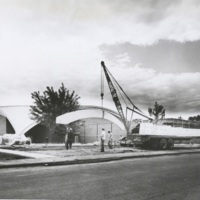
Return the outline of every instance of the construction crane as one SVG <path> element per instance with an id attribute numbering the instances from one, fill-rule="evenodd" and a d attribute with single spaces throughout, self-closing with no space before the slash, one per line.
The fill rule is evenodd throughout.
<path id="1" fill-rule="evenodd" d="M 105 75 L 110 91 L 111 95 L 116 107 L 120 117 L 123 123 L 128 134 L 132 133 L 131 132 L 130 128 L 133 115 L 134 112 L 148 119 L 153 120 L 144 114 L 142 112 L 138 107 L 133 104 L 133 103 L 116 80 L 115 79 L 109 71 L 105 65 L 103 61 L 101 63 L 102 69 Z M 103 108 L 104 89 L 103 73 L 101 73 L 101 94 L 100 94 L 102 102 L 102 106 Z M 121 96 L 123 100 L 126 105 L 126 114 L 124 114 L 124 109 L 123 111 L 122 105 L 119 98 L 119 94 Z M 131 116 L 129 120 L 128 119 L 128 114 L 127 116 L 128 110 L 131 111 Z M 128 102 L 132 107 L 131 109 L 128 105 Z"/>

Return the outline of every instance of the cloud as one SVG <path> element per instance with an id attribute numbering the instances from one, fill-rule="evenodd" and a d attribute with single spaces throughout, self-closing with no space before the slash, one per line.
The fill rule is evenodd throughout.
<path id="1" fill-rule="evenodd" d="M 195 0 L 158 1 L 154 0 L 135 0 L 97 1 L 89 0 L 83 1 L 55 0 L 1 0 L 0 5 L 0 24 L 1 28 L 0 39 L 0 63 L 1 69 L 0 78 L 1 82 L 0 93 L 1 97 L 0 104 L 31 103 L 30 93 L 38 90 L 43 91 L 47 86 L 59 87 L 62 81 L 70 89 L 74 90 L 82 97 L 81 101 L 87 104 L 98 103 L 100 96 L 100 60 L 105 61 L 122 84 L 136 103 L 142 106 L 147 106 L 152 101 L 158 99 L 167 105 L 170 112 L 187 109 L 193 111 L 197 102 L 195 93 L 199 92 L 197 88 L 199 75 L 197 67 L 199 62 L 199 44 L 200 34 L 199 15 L 200 3 Z M 183 106 L 179 106 L 177 92 L 182 96 L 181 102 Z M 161 40 L 172 40 L 180 43 L 158 42 Z M 184 89 L 188 91 L 189 95 L 183 93 Z"/>
<path id="2" fill-rule="evenodd" d="M 135 45 L 128 43 L 113 45 L 102 45 L 101 49 L 109 63 L 109 65 L 117 79 L 134 103 L 140 107 L 147 111 L 147 108 L 152 106 L 156 100 L 166 108 L 167 116 L 175 116 L 181 115 L 185 117 L 198 114 L 200 103 L 199 99 L 200 95 L 200 90 L 198 86 L 200 82 L 199 62 L 200 62 L 198 54 L 200 45 L 200 41 L 180 43 L 181 42 L 170 41 L 164 40 L 166 41 L 160 41 L 155 44 L 145 46 Z M 124 59 L 117 59 L 119 58 L 126 58 Z"/>
<path id="3" fill-rule="evenodd" d="M 130 67 L 137 65 L 139 62 L 144 67 L 153 69 L 159 72 L 170 73 L 196 72 L 200 71 L 199 70 L 200 56 L 199 58 L 200 44 L 200 40 L 191 42 L 185 42 L 183 43 L 170 40 L 161 40 L 154 44 L 142 46 L 138 45 L 134 45 L 130 43 L 125 43 L 113 45 L 101 45 L 100 50 L 101 48 L 103 55 L 104 53 L 105 58 L 115 63 L 118 62 L 118 57 L 125 55 L 127 60 L 126 65 Z M 121 63 L 117 63 L 118 65 Z"/>
<path id="4" fill-rule="evenodd" d="M 155 101 L 163 105 L 166 109 L 167 116 L 176 115 L 179 113 L 183 115 L 190 114 L 198 113 L 198 109 L 200 105 L 199 96 L 200 98 L 200 90 L 198 86 L 200 83 L 200 72 L 195 73 L 169 74 L 171 73 L 162 74 L 164 73 L 159 73 L 151 69 L 147 69 L 139 67 L 127 68 L 120 68 L 112 66 L 110 69 L 115 78 L 129 97 L 133 102 L 137 106 L 147 112 L 147 108 L 153 106 Z"/>
<path id="5" fill-rule="evenodd" d="M 137 1 L 127 0 L 123 1 L 119 0 L 115 1 L 94 1 L 90 0 L 73 2 L 68 0 L 61 0 L 55 1 L 51 0 L 47 1 L 43 0 L 39 1 L 32 1 L 20 0 L 16 1 L 12 0 L 6 1 L 1 1 L 1 25 L 5 33 L 6 33 L 9 28 L 34 36 L 39 34 L 50 35 L 54 37 L 64 37 L 67 35 L 80 36 L 91 41 L 97 45 L 104 43 L 110 44 L 114 44 L 118 42 L 129 42 L 135 44 L 151 44 L 161 39 L 172 39 L 178 41 L 194 41 L 200 39 L 200 32 L 199 17 L 200 3 L 195 0 L 188 1 L 186 0 L 167 1 L 149 0 Z"/>

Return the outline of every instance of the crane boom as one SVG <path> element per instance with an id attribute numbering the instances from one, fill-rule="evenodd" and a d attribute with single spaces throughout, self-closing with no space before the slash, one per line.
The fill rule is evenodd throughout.
<path id="1" fill-rule="evenodd" d="M 124 115 L 122 107 L 119 99 L 115 88 L 109 75 L 105 65 L 103 61 L 102 60 L 101 65 L 104 71 L 106 79 L 108 83 L 109 88 L 114 102 L 120 116 L 127 130 L 127 128 L 126 119 Z"/>
<path id="2" fill-rule="evenodd" d="M 148 117 L 144 114 L 142 112 L 139 108 L 134 105 L 130 99 L 126 94 L 121 87 L 117 82 L 112 75 L 108 70 L 105 65 L 103 61 L 102 60 L 101 65 L 102 67 L 110 90 L 112 98 L 114 102 L 120 117 L 122 120 L 126 129 L 127 133 L 131 132 L 130 131 L 130 129 L 131 121 L 128 121 L 124 114 L 121 103 L 120 102 L 117 92 L 114 85 L 112 81 L 112 79 L 124 94 L 133 107 L 133 109 L 132 109 L 127 106 L 126 109 L 127 109 L 140 115 L 150 120 L 152 120 L 152 119 Z M 103 95 L 104 97 L 103 90 L 101 94 L 102 102 L 103 100 Z M 135 109 L 139 111 L 140 112 L 135 111 Z"/>

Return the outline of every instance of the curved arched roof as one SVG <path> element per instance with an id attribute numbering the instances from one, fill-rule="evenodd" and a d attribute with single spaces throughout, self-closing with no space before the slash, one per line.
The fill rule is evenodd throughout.
<path id="1" fill-rule="evenodd" d="M 30 119 L 30 114 L 29 116 L 30 110 L 29 112 L 30 106 L 0 106 L 0 115 L 1 115 L 7 118 L 13 127 L 15 131 L 16 134 L 23 134 L 25 133 L 37 124 L 36 122 Z"/>
<path id="2" fill-rule="evenodd" d="M 93 109 L 97 110 L 101 110 L 102 112 L 102 110 L 111 114 L 116 117 L 120 120 L 121 120 L 121 119 L 118 113 L 110 109 L 103 107 L 97 106 L 83 105 L 85 106 L 81 106 L 80 105 L 79 110 L 91 110 L 89 109 L 95 110 Z"/>
<path id="3" fill-rule="evenodd" d="M 120 119 L 115 112 L 108 109 L 103 109 L 104 111 L 104 113 L 102 112 L 102 108 L 100 107 L 88 106 L 90 107 L 88 107 L 84 109 L 84 107 L 79 110 L 67 113 L 60 116 L 56 118 L 56 123 L 61 124 L 68 124 L 75 121 L 82 119 L 91 118 L 101 118 L 106 119 L 116 124 L 120 129 L 124 130 L 125 128 L 123 123 Z"/>
<path id="4" fill-rule="evenodd" d="M 96 106 L 81 106 L 78 110 L 73 112 L 67 113 L 61 116 L 57 117 L 58 122 L 60 123 L 67 124 L 80 119 L 89 118 L 94 118 L 92 117 L 98 118 L 102 118 L 102 110 L 104 110 L 104 119 L 110 120 L 111 121 L 117 125 L 123 130 L 124 126 L 118 114 L 118 113 L 115 112 L 109 109 Z M 26 105 L 28 106 L 0 106 L 0 115 L 1 115 L 7 118 L 13 127 L 15 131 L 16 134 L 24 134 L 29 130 L 38 124 L 33 120 L 30 117 L 30 106 Z"/>

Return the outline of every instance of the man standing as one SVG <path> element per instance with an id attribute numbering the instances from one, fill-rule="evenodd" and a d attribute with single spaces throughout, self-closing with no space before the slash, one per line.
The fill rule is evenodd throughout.
<path id="1" fill-rule="evenodd" d="M 73 129 L 71 128 L 70 127 L 68 134 L 67 133 L 66 144 L 66 148 L 67 150 L 72 148 L 72 145 L 74 137 Z"/>
<path id="2" fill-rule="evenodd" d="M 102 128 L 102 131 L 100 136 L 101 138 L 101 152 L 104 152 L 104 143 L 106 138 L 106 134 L 104 128 Z"/>
<path id="3" fill-rule="evenodd" d="M 108 145 L 111 150 L 112 148 L 112 138 L 113 140 L 112 132 L 110 131 L 108 131 Z"/>

